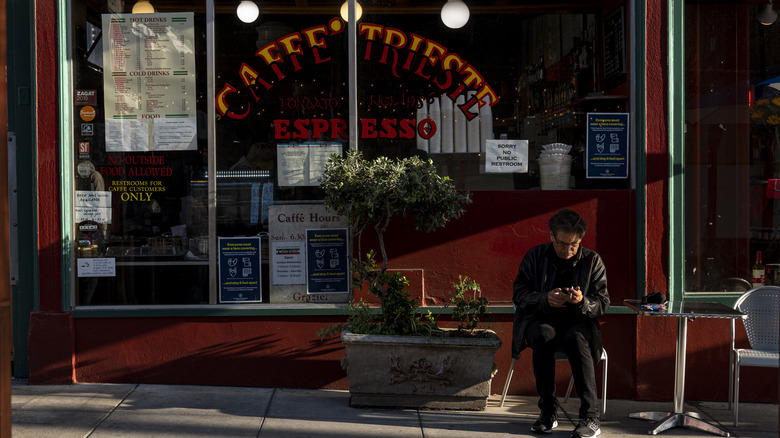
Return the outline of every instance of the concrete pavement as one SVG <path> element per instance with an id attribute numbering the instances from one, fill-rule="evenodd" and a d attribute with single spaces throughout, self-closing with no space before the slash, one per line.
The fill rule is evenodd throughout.
<path id="1" fill-rule="evenodd" d="M 350 408 L 348 391 L 293 389 L 138 384 L 85 384 L 49 386 L 27 385 L 26 381 L 16 380 L 12 387 L 12 438 L 55 438 L 218 437 L 289 437 L 294 438 L 347 437 L 398 437 L 453 438 L 532 436 L 529 429 L 538 414 L 535 398 L 508 396 L 504 407 L 499 407 L 499 396 L 492 396 L 485 411 L 438 411 Z M 732 437 L 778 437 L 778 404 L 740 404 L 740 427 L 734 428 L 731 423 L 732 413 L 724 403 L 688 402 L 685 408 L 730 431 Z M 607 403 L 607 417 L 601 424 L 602 436 L 622 437 L 647 435 L 653 423 L 627 417 L 631 412 L 672 409 L 672 403 L 654 403 L 610 399 Z M 659 435 L 665 437 L 716 436 L 708 433 L 675 427 Z M 573 426 L 561 413 L 560 425 L 549 437 L 569 437 Z M 576 413 L 579 401 L 574 399 L 562 405 L 567 412 Z"/>

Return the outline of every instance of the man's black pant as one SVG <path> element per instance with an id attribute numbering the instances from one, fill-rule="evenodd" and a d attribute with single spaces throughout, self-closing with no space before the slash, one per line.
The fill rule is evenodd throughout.
<path id="1" fill-rule="evenodd" d="M 595 365 L 591 355 L 592 328 L 590 322 L 546 321 L 535 320 L 528 323 L 526 335 L 527 344 L 533 349 L 532 361 L 537 390 L 539 397 L 539 407 L 543 413 L 551 413 L 556 411 L 555 386 L 555 362 L 554 353 L 559 349 L 565 351 L 569 360 L 576 390 L 581 402 L 579 413 L 580 418 L 590 417 L 599 418 L 599 403 L 597 395 L 595 376 Z"/>

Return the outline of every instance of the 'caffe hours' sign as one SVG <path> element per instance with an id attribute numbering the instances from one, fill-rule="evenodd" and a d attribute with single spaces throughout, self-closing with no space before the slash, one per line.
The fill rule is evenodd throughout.
<path id="1" fill-rule="evenodd" d="M 269 254 L 269 272 L 272 277 L 270 283 L 270 301 L 274 303 L 346 303 L 351 297 L 349 287 L 343 288 L 343 293 L 334 292 L 332 284 L 329 288 L 325 282 L 312 287 L 309 283 L 313 275 L 317 280 L 327 277 L 323 275 L 316 275 L 308 270 L 307 251 L 320 251 L 322 267 L 331 266 L 331 258 L 337 253 L 340 261 L 334 263 L 342 273 L 338 277 L 342 278 L 347 268 L 348 258 L 342 258 L 350 255 L 348 246 L 342 247 L 340 242 L 332 247 L 320 245 L 324 242 L 313 242 L 307 238 L 307 230 L 317 230 L 322 233 L 331 230 L 345 230 L 347 226 L 345 220 L 322 204 L 275 204 L 269 206 L 268 220 L 269 228 L 269 238 L 271 250 Z M 320 270 L 316 259 L 312 263 Z M 326 254 L 322 253 L 322 249 L 327 249 Z M 315 243 L 317 248 L 310 247 Z M 311 252 L 316 257 L 317 253 Z"/>

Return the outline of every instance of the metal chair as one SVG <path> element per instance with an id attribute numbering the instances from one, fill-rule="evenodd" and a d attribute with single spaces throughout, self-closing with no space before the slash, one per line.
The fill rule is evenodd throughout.
<path id="1" fill-rule="evenodd" d="M 608 363 L 608 356 L 606 350 L 602 348 L 602 353 L 599 362 L 603 362 L 602 392 L 601 413 L 600 418 L 604 421 L 606 410 L 607 375 Z M 513 358 L 503 390 L 499 406 L 503 407 L 517 358 Z M 555 354 L 555 361 L 568 361 L 568 357 L 564 351 L 558 350 Z M 574 379 L 572 375 L 569 383 L 564 402 L 567 402 L 571 393 L 574 383 Z"/>
<path id="2" fill-rule="evenodd" d="M 779 334 L 780 298 L 780 286 L 763 286 L 746 291 L 735 303 L 733 308 L 747 315 L 743 322 L 751 348 L 735 348 L 735 320 L 731 319 L 731 340 L 729 402 L 729 409 L 733 404 L 734 418 L 734 426 L 738 426 L 739 375 L 741 366 L 766 367 L 780 367 L 780 354 L 779 350 L 780 338 Z"/>

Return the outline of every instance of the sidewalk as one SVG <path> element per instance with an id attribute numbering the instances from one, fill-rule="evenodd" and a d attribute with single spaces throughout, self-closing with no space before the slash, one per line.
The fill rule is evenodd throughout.
<path id="1" fill-rule="evenodd" d="M 13 438 L 194 437 L 280 437 L 303 438 L 336 437 L 404 437 L 449 438 L 531 436 L 529 428 L 538 415 L 535 397 L 507 397 L 504 407 L 498 407 L 499 396 L 492 396 L 485 411 L 448 411 L 368 409 L 349 408 L 349 393 L 344 391 L 292 389 L 134 384 L 86 384 L 55 386 L 32 386 L 23 381 L 14 381 L 12 388 L 12 410 Z M 734 428 L 731 422 L 732 413 L 724 403 L 692 403 L 686 403 L 686 410 L 699 413 L 701 417 L 730 431 L 733 437 L 778 437 L 778 404 L 740 404 L 740 427 Z M 602 437 L 646 436 L 653 423 L 627 417 L 630 412 L 671 409 L 672 403 L 651 403 L 626 400 L 607 400 L 607 419 L 601 423 Z M 716 436 L 705 432 L 676 428 L 661 433 L 662 437 Z M 561 413 L 560 426 L 549 437 L 569 437 L 573 427 Z M 564 407 L 569 413 L 576 412 L 580 401 L 571 399 Z"/>

